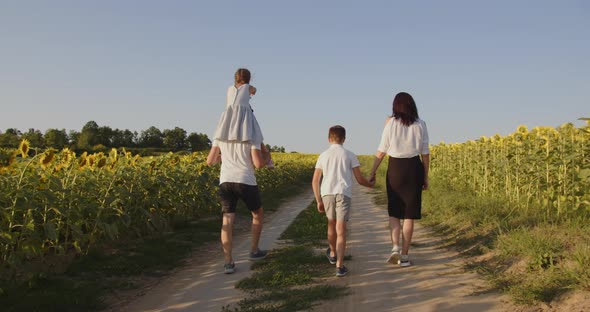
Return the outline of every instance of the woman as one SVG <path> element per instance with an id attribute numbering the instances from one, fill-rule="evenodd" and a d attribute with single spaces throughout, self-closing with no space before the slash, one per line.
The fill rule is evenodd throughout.
<path id="1" fill-rule="evenodd" d="M 414 220 L 421 218 L 421 199 L 422 191 L 428 188 L 429 149 L 428 144 L 428 135 L 425 122 L 419 118 L 415 102 L 411 95 L 401 91 L 395 97 L 393 103 L 393 115 L 387 119 L 370 176 L 370 180 L 374 182 L 376 172 L 385 155 L 389 156 L 386 182 L 390 231 L 393 246 L 391 254 L 387 262 L 405 267 L 411 265 L 408 254 L 414 227 Z M 403 244 L 400 251 L 400 234 L 403 230 Z M 404 219 L 402 231 L 401 219 Z"/>

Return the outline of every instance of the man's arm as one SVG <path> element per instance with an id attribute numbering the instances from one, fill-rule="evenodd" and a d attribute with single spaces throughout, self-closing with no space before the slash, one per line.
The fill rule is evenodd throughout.
<path id="1" fill-rule="evenodd" d="M 313 178 L 312 181 L 312 187 L 316 201 L 317 205 L 317 208 L 320 213 L 324 213 L 325 211 L 323 202 L 321 196 L 320 190 L 320 186 L 322 175 L 322 169 L 316 168 L 314 172 Z"/>
<path id="2" fill-rule="evenodd" d="M 207 157 L 207 165 L 210 166 L 214 165 L 220 162 L 221 160 L 221 155 L 220 148 L 217 146 L 212 146 L 209 153 Z"/>
<path id="3" fill-rule="evenodd" d="M 369 187 L 373 187 L 374 183 L 375 182 L 371 182 L 368 180 L 363 176 L 361 171 L 360 166 L 358 167 L 354 167 L 353 169 L 353 173 L 358 183 L 364 186 Z"/>
<path id="4" fill-rule="evenodd" d="M 251 154 L 254 167 L 257 168 L 262 168 L 266 165 L 263 158 L 261 150 L 259 149 L 252 148 L 251 150 Z"/>

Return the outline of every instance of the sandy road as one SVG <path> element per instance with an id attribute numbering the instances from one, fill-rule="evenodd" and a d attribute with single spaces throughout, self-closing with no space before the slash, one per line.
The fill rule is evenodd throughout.
<path id="1" fill-rule="evenodd" d="M 413 240 L 416 244 L 411 251 L 412 267 L 402 268 L 385 263 L 391 247 L 385 209 L 373 204 L 373 198 L 368 189 L 356 185 L 353 189 L 353 211 L 349 226 L 347 254 L 352 255 L 352 259 L 346 263 L 350 270 L 349 274 L 342 278 L 331 278 L 330 282 L 350 287 L 351 295 L 316 306 L 315 311 L 368 311 L 372 312 L 389 311 L 504 311 L 509 308 L 505 303 L 510 299 L 494 292 L 486 292 L 484 283 L 476 274 L 463 272 L 462 262 L 457 253 L 440 248 L 441 241 L 425 229 L 417 225 Z M 236 237 L 234 244 L 234 253 L 237 269 L 236 274 L 226 275 L 222 273 L 222 249 L 189 260 L 187 266 L 163 280 L 154 287 L 145 291 L 143 296 L 124 306 L 118 307 L 115 311 L 220 311 L 223 307 L 236 302 L 247 295 L 234 287 L 235 283 L 250 274 L 250 263 L 247 259 L 250 240 L 249 236 Z M 261 241 L 261 247 L 271 249 L 277 247 L 277 239 L 299 212 L 306 208 L 314 197 L 310 190 L 284 203 L 279 210 L 267 218 Z"/>
<path id="2" fill-rule="evenodd" d="M 123 312 L 148 311 L 221 311 L 223 306 L 237 302 L 246 295 L 234 287 L 237 281 L 249 276 L 251 272 L 250 268 L 251 262 L 247 259 L 250 246 L 250 235 L 241 237 L 234 235 L 234 260 L 236 264 L 236 273 L 228 275 L 223 274 L 223 256 L 221 247 L 215 252 L 204 255 L 195 256 L 189 260 L 187 266 L 167 278 L 151 289 L 146 290 L 143 296 L 132 302 L 115 310 Z M 260 243 L 261 249 L 272 249 L 276 247 L 278 238 L 298 214 L 310 204 L 313 199 L 313 194 L 310 187 L 308 191 L 283 203 L 277 211 L 266 217 Z"/>
<path id="3" fill-rule="evenodd" d="M 349 222 L 348 247 L 347 254 L 352 256 L 352 260 L 345 263 L 350 271 L 346 277 L 334 279 L 334 283 L 349 286 L 352 292 L 349 296 L 325 303 L 313 310 L 316 311 L 368 311 L 372 312 L 389 311 L 506 311 L 504 304 L 509 298 L 493 292 L 486 294 L 484 282 L 476 274 L 464 272 L 461 268 L 462 262 L 457 253 L 439 248 L 441 241 L 418 224 L 416 224 L 413 241 L 417 244 L 411 248 L 410 253 L 413 266 L 405 268 L 385 263 L 392 246 L 389 237 L 387 214 L 385 209 L 374 204 L 372 196 L 367 189 L 357 185 L 353 190 L 352 207 L 352 216 Z"/>

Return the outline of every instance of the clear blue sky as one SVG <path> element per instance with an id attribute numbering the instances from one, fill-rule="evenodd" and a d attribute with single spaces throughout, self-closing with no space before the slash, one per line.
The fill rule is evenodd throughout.
<path id="1" fill-rule="evenodd" d="M 373 154 L 377 148 L 385 118 L 391 113 L 391 102 L 396 92 L 405 91 L 414 96 L 422 119 L 427 122 L 432 144 L 463 141 L 491 135 L 512 133 L 520 123 L 529 126 L 555 126 L 590 116 L 590 1 L 157 1 L 0 1 L 0 131 L 13 127 L 19 130 L 57 128 L 80 130 L 87 121 L 94 120 L 101 126 L 139 131 L 155 126 L 162 130 L 177 127 L 211 136 L 225 103 L 225 91 L 233 81 L 233 73 L 239 67 L 248 67 L 253 73 L 253 83 L 260 90 L 251 102 L 268 144 L 283 146 L 289 151 L 318 153 L 327 147 L 327 130 L 334 124 L 342 124 L 348 131 L 346 146 L 357 154 Z"/>

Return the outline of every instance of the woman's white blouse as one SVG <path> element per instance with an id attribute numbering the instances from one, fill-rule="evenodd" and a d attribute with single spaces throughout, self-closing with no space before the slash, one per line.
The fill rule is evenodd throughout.
<path id="1" fill-rule="evenodd" d="M 383 131 L 378 151 L 385 153 L 392 157 L 399 158 L 411 158 L 415 156 L 429 154 L 429 142 L 426 124 L 423 120 L 419 119 L 409 126 L 404 126 L 399 119 L 391 118 L 386 124 Z"/>

